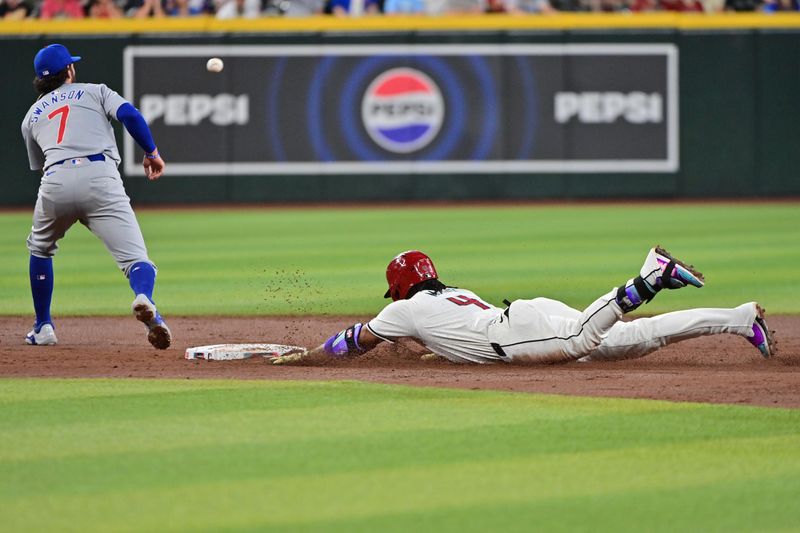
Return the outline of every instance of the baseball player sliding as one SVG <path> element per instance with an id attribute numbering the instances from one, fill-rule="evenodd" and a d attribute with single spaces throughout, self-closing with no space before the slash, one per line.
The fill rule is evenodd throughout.
<path id="1" fill-rule="evenodd" d="M 117 169 L 120 159 L 110 119 L 117 119 L 145 152 L 143 164 L 145 175 L 151 180 L 157 180 L 164 172 L 165 163 L 159 154 L 148 126 L 138 110 L 114 91 L 102 84 L 77 83 L 75 65 L 81 58 L 72 55 L 61 44 L 53 44 L 40 50 L 33 59 L 36 76 L 33 83 L 39 96 L 22 121 L 22 133 L 27 149 L 31 169 L 43 172 L 33 216 L 33 225 L 27 243 L 30 254 L 30 280 L 36 319 L 33 329 L 25 338 L 30 345 L 55 345 L 57 341 L 50 308 L 54 283 L 52 257 L 58 248 L 57 243 L 76 221 L 80 221 L 102 240 L 129 281 L 135 295 L 132 308 L 135 317 L 146 325 L 149 341 L 155 348 L 166 349 L 172 343 L 170 330 L 158 312 L 152 298 L 157 269 L 148 256 L 142 234 Z"/>
<path id="2" fill-rule="evenodd" d="M 620 321 L 622 316 L 649 301 L 662 290 L 704 285 L 704 277 L 691 266 L 673 257 L 659 246 L 650 250 L 638 275 L 594 301 L 583 311 L 576 310 L 559 301 L 543 298 L 510 302 L 506 310 L 493 306 L 471 291 L 447 286 L 441 282 L 431 259 L 422 252 L 414 250 L 401 253 L 389 263 L 386 273 L 389 289 L 386 294 L 393 302 L 366 324 L 357 323 L 333 335 L 320 346 L 308 352 L 283 356 L 273 360 L 275 364 L 295 363 L 325 356 L 342 357 L 360 355 L 384 341 L 392 342 L 402 337 L 411 337 L 421 342 L 433 353 L 457 363 L 605 361 L 641 357 L 671 343 L 700 336 L 727 333 L 741 335 L 766 357 L 774 353 L 775 346 L 760 306 L 753 301 L 731 309 L 692 309 L 624 322 Z"/>

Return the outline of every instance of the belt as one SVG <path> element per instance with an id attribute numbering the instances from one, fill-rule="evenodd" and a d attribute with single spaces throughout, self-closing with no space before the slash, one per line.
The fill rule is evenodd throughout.
<path id="1" fill-rule="evenodd" d="M 501 346 L 497 343 L 490 343 L 491 346 L 494 351 L 502 358 L 508 358 L 507 354 L 505 352 Z"/>
<path id="2" fill-rule="evenodd" d="M 502 358 L 507 358 L 507 355 L 501 346 L 497 343 L 490 343 L 493 350 Z M 503 302 L 507 307 L 502 313 L 506 316 L 506 319 L 510 321 L 510 309 L 511 303 L 508 299 L 504 299 Z"/>
<path id="3" fill-rule="evenodd" d="M 73 157 L 67 158 L 63 160 L 55 162 L 48 166 L 45 170 L 49 169 L 53 166 L 60 165 L 70 160 L 75 159 L 79 159 L 84 158 L 90 161 L 90 162 L 105 161 L 105 156 L 101 153 L 97 154 L 94 154 L 86 156 Z"/>

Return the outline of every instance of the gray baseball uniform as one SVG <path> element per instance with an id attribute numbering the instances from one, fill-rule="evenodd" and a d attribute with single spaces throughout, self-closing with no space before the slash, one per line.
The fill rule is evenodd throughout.
<path id="1" fill-rule="evenodd" d="M 32 170 L 44 170 L 33 218 L 33 227 L 27 241 L 29 251 L 32 255 L 45 258 L 53 256 L 57 249 L 57 242 L 76 221 L 80 221 L 101 239 L 125 275 L 134 263 L 142 261 L 150 263 L 143 237 L 117 168 L 120 159 L 110 118 L 116 119 L 116 112 L 127 100 L 103 84 L 71 83 L 43 96 L 31 106 L 22 124 L 22 130 Z"/>

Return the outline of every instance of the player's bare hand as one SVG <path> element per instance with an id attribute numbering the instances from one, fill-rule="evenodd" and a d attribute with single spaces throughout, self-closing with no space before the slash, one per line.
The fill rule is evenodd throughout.
<path id="1" fill-rule="evenodd" d="M 427 353 L 420 356 L 420 361 L 427 362 L 433 361 L 437 361 L 445 358 L 433 353 Z"/>
<path id="2" fill-rule="evenodd" d="M 299 352 L 289 353 L 272 359 L 272 364 L 278 365 L 282 365 L 296 363 L 301 362 L 308 353 L 304 351 Z"/>
<path id="3" fill-rule="evenodd" d="M 309 350 L 303 350 L 291 351 L 281 356 L 272 359 L 272 364 L 279 365 L 286 365 L 297 364 L 307 362 L 312 359 L 319 359 L 320 355 L 325 356 L 322 346 Z"/>
<path id="4" fill-rule="evenodd" d="M 145 156 L 143 160 L 143 165 L 146 177 L 151 181 L 159 179 L 164 172 L 166 166 L 164 160 L 159 156 L 152 158 Z"/>

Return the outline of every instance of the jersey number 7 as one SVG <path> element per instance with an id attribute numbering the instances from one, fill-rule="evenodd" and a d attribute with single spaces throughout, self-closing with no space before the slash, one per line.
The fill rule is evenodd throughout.
<path id="1" fill-rule="evenodd" d="M 448 297 L 447 300 L 452 302 L 460 306 L 475 305 L 485 310 L 491 308 L 481 301 L 477 299 L 468 297 L 464 295 L 459 295 L 454 297 Z"/>
<path id="2" fill-rule="evenodd" d="M 63 140 L 69 114 L 69 105 L 65 105 L 55 110 L 48 115 L 48 119 L 52 120 L 55 117 L 60 114 L 61 115 L 57 139 L 57 144 L 61 144 Z"/>

